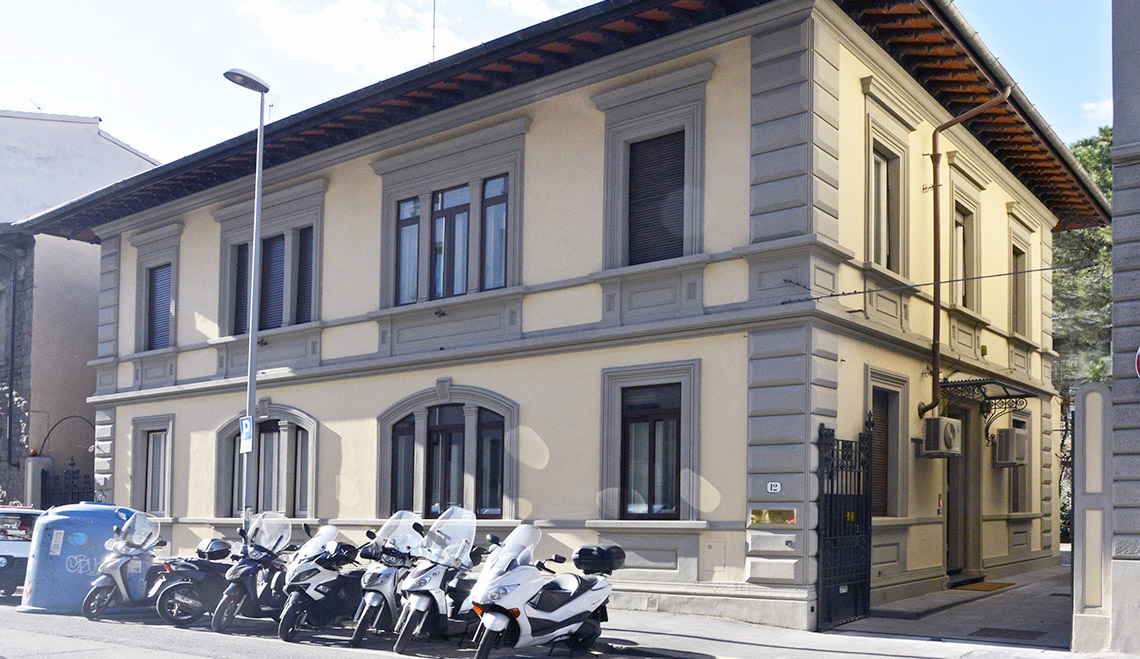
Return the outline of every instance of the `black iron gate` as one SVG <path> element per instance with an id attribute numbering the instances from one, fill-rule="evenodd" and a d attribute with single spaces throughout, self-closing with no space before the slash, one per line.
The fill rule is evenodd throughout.
<path id="1" fill-rule="evenodd" d="M 93 477 L 89 474 L 82 474 L 77 468 L 73 458 L 68 464 L 68 468 L 63 470 L 62 475 L 53 475 L 47 470 L 41 470 L 41 484 L 43 501 L 40 505 L 45 509 L 54 506 L 65 505 L 94 500 Z"/>
<path id="2" fill-rule="evenodd" d="M 819 539 L 819 599 L 818 626 L 820 632 L 867 615 L 870 601 L 871 519 L 870 480 L 871 474 L 870 446 L 871 442 L 869 418 L 866 430 L 854 441 L 837 439 L 834 430 L 820 424 L 818 442 L 820 461 L 818 473 L 820 478 L 818 535 Z"/>

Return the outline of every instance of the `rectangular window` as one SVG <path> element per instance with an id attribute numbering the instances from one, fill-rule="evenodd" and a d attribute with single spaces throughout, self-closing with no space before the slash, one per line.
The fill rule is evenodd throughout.
<path id="1" fill-rule="evenodd" d="M 874 263 L 893 272 L 902 274 L 900 203 L 900 160 L 897 156 L 875 148 L 872 154 L 870 183 L 871 243 L 872 259 Z"/>
<path id="2" fill-rule="evenodd" d="M 1029 494 L 1030 482 L 1030 474 L 1028 465 L 1009 468 L 1010 478 L 1010 513 L 1031 512 L 1031 507 Z M 1025 419 L 1013 418 L 1011 427 L 1028 432 L 1028 421 Z"/>
<path id="3" fill-rule="evenodd" d="M 309 226 L 295 230 L 288 236 L 280 234 L 262 239 L 259 320 L 259 331 L 310 322 L 313 318 L 313 271 L 314 249 L 313 227 Z M 246 334 L 248 330 L 250 265 L 249 243 L 234 245 L 234 262 L 233 335 Z M 289 289 L 293 292 L 287 301 L 286 296 Z"/>
<path id="4" fill-rule="evenodd" d="M 1028 324 L 1029 315 L 1028 276 L 1028 259 L 1026 251 L 1016 244 L 1012 246 L 1011 261 L 1012 280 L 1011 285 L 1011 328 L 1014 333 L 1021 336 L 1027 336 L 1029 331 Z"/>
<path id="5" fill-rule="evenodd" d="M 505 426 L 504 417 L 489 410 L 480 408 L 478 412 L 477 466 L 476 471 L 476 512 L 479 518 L 502 518 L 502 498 L 504 432 Z"/>
<path id="6" fill-rule="evenodd" d="M 436 517 L 452 505 L 463 506 L 464 448 L 465 419 L 462 405 L 444 405 L 429 409 L 427 452 L 428 467 L 426 517 Z"/>
<path id="7" fill-rule="evenodd" d="M 398 202 L 398 213 L 396 255 L 397 264 L 396 277 L 396 304 L 400 305 L 413 303 L 417 300 L 420 205 L 418 198 Z"/>
<path id="8" fill-rule="evenodd" d="M 414 509 L 414 501 L 415 463 L 414 456 L 415 434 L 415 420 L 413 415 L 409 415 L 393 425 L 391 482 L 392 492 L 392 511 L 406 510 L 410 511 Z"/>
<path id="9" fill-rule="evenodd" d="M 489 290 L 504 287 L 506 282 L 507 226 L 507 203 L 508 175 L 503 175 L 484 181 L 483 185 L 482 230 L 482 290 Z"/>
<path id="10" fill-rule="evenodd" d="M 258 464 L 257 511 L 271 511 L 278 510 L 277 503 L 277 497 L 279 432 L 277 428 L 267 428 L 266 425 L 273 426 L 278 424 L 263 424 L 260 430 L 259 445 L 257 454 Z"/>
<path id="11" fill-rule="evenodd" d="M 147 281 L 146 350 L 155 350 L 168 348 L 171 344 L 172 300 L 171 292 L 172 280 L 172 265 L 168 263 L 147 269 Z"/>
<path id="12" fill-rule="evenodd" d="M 623 430 L 621 508 L 624 518 L 679 519 L 680 460 L 681 387 L 680 383 L 639 387 L 622 388 L 622 424 Z"/>
<path id="13" fill-rule="evenodd" d="M 150 513 L 166 514 L 165 488 L 166 474 L 166 445 L 167 433 L 163 431 L 149 431 L 146 435 L 146 487 L 145 510 Z"/>
<path id="14" fill-rule="evenodd" d="M 307 430 L 300 428 L 295 428 L 294 485 L 294 514 L 298 517 L 308 517 L 308 510 L 309 482 L 308 478 L 309 464 L 309 435 Z"/>
<path id="15" fill-rule="evenodd" d="M 466 185 L 433 194 L 432 201 L 431 300 L 465 294 L 467 290 L 468 237 L 468 223 L 470 208 L 470 187 Z"/>
<path id="16" fill-rule="evenodd" d="M 956 280 L 954 290 L 954 304 L 972 310 L 978 310 L 977 289 L 976 283 L 972 278 L 977 276 L 974 254 L 975 248 L 974 223 L 974 215 L 961 206 L 955 206 L 955 212 L 952 247 L 953 251 L 953 276 Z"/>
<path id="17" fill-rule="evenodd" d="M 890 427 L 891 391 L 874 387 L 872 394 L 872 410 L 871 483 L 871 500 L 872 516 L 888 516 Z"/>
<path id="18" fill-rule="evenodd" d="M 627 229 L 628 241 L 628 265 L 636 265 L 684 256 L 685 162 L 685 142 L 686 134 L 684 130 L 629 144 Z"/>

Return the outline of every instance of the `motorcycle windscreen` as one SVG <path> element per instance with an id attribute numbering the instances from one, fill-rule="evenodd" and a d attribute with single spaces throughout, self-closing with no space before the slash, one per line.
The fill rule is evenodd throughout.
<path id="1" fill-rule="evenodd" d="M 371 544 L 375 555 L 379 555 L 381 549 L 386 546 L 402 553 L 410 553 L 412 549 L 419 547 L 424 539 L 414 527 L 418 524 L 422 525 L 422 519 L 418 514 L 408 511 L 398 511 L 386 521 Z"/>
<path id="2" fill-rule="evenodd" d="M 248 538 L 250 543 L 258 545 L 276 553 L 286 544 L 291 536 L 291 523 L 287 517 L 278 512 L 264 512 L 254 518 L 249 528 Z"/>
<path id="3" fill-rule="evenodd" d="M 130 517 L 124 524 L 120 532 L 121 539 L 130 546 L 138 548 L 148 548 L 152 546 L 158 541 L 161 528 L 159 521 L 154 517 L 145 513 L 137 512 Z"/>
<path id="4" fill-rule="evenodd" d="M 451 506 L 437 519 L 424 537 L 423 544 L 424 556 L 435 563 L 448 566 L 470 568 L 470 552 L 473 547 L 476 533 L 476 517 L 473 512 L 456 506 Z"/>
<path id="5" fill-rule="evenodd" d="M 477 592 L 503 574 L 520 565 L 530 564 L 533 552 L 541 537 L 541 530 L 531 524 L 522 524 L 514 529 L 492 555 L 486 567 L 482 570 L 472 592 Z"/>
<path id="6" fill-rule="evenodd" d="M 309 561 L 315 558 L 324 552 L 328 543 L 336 540 L 339 532 L 336 526 L 331 525 L 327 525 L 320 528 L 317 533 L 304 544 L 292 558 L 292 562 L 297 563 Z"/>

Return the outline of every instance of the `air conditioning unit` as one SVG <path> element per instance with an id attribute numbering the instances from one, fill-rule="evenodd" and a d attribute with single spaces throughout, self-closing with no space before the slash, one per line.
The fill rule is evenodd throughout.
<path id="1" fill-rule="evenodd" d="M 993 466 L 998 467 L 1009 468 L 1028 465 L 1029 461 L 1029 438 L 1028 433 L 1025 429 L 1015 428 L 999 429 L 993 447 Z"/>
<path id="2" fill-rule="evenodd" d="M 960 420 L 944 417 L 930 417 L 925 419 L 925 436 L 916 442 L 917 457 L 932 458 L 951 457 L 961 455 L 962 429 Z"/>

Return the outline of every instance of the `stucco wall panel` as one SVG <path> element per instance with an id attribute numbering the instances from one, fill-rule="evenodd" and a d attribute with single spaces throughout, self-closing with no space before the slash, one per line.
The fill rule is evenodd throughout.
<path id="1" fill-rule="evenodd" d="M 218 325 L 218 293 L 220 285 L 220 253 L 218 247 L 221 233 L 219 225 L 204 208 L 185 215 L 183 231 L 179 241 L 179 261 L 176 309 L 177 317 L 177 340 L 180 345 L 191 345 L 219 337 L 222 333 Z M 137 270 L 132 266 L 122 268 L 123 277 L 133 281 Z M 133 309 L 135 300 L 132 296 L 130 305 L 125 309 Z M 134 313 L 127 312 L 129 317 L 134 320 Z M 124 247 L 134 253 L 134 249 L 126 245 Z"/>
<path id="2" fill-rule="evenodd" d="M 523 299 L 522 312 L 522 332 L 530 332 L 571 326 L 584 323 L 594 323 L 602 321 L 602 290 L 600 286 L 591 284 L 542 293 L 529 294 Z"/>
<path id="3" fill-rule="evenodd" d="M 376 176 L 369 165 L 374 158 L 366 157 L 339 165 L 325 172 L 330 182 L 325 196 L 322 265 L 322 280 L 326 283 L 321 293 L 321 319 L 330 320 L 367 313 L 377 308 L 379 303 L 380 267 L 380 220 L 381 179 Z"/>
<path id="4" fill-rule="evenodd" d="M 321 360 L 327 360 L 375 353 L 378 345 L 380 328 L 376 322 L 363 322 L 353 324 L 327 328 L 322 331 L 321 340 Z"/>

